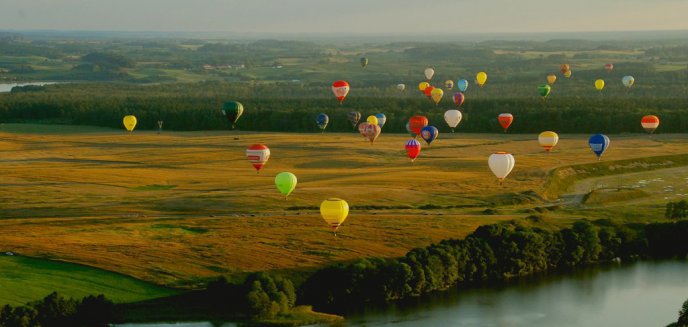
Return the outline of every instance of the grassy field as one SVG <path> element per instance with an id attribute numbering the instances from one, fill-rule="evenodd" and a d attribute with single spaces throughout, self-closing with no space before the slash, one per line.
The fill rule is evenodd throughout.
<path id="1" fill-rule="evenodd" d="M 587 168 L 570 168 L 573 172 L 604 167 L 612 173 L 639 173 L 616 168 L 615 161 L 634 159 L 622 165 L 644 165 L 658 174 L 681 166 L 681 162 L 651 157 L 687 154 L 688 135 L 611 135 L 611 145 L 600 164 L 587 146 L 587 135 L 562 135 L 554 152 L 548 155 L 538 146 L 535 135 L 516 135 L 443 133 L 431 146 L 425 146 L 414 164 L 407 159 L 403 147 L 409 136 L 383 133 L 373 146 L 357 134 L 297 134 L 226 132 L 147 133 L 66 126 L 57 127 L 7 124 L 0 126 L 0 229 L 1 250 L 80 263 L 168 286 L 195 287 L 216 275 L 279 269 L 307 269 L 328 263 L 370 256 L 398 257 L 411 249 L 444 239 L 464 236 L 482 224 L 518 219 L 529 223 L 536 214 L 545 226 L 560 227 L 582 218 L 610 218 L 619 221 L 645 221 L 662 219 L 666 198 L 647 188 L 644 195 L 636 192 L 625 201 L 617 196 L 607 203 L 601 195 L 586 203 L 574 200 L 570 194 L 587 193 L 585 184 L 604 177 L 581 173 L 582 183 L 568 183 L 560 198 L 543 199 L 551 169 L 591 163 Z M 337 196 L 347 200 L 353 210 L 335 238 L 316 210 L 322 200 Z M 516 168 L 501 187 L 487 167 L 487 156 L 496 151 L 510 151 L 516 156 Z M 261 142 L 271 147 L 272 158 L 258 175 L 243 155 L 248 145 Z M 273 176 L 282 171 L 291 171 L 299 177 L 298 189 L 286 200 L 275 189 Z M 663 162 L 655 166 L 644 162 Z"/>
<path id="2" fill-rule="evenodd" d="M 92 294 L 104 294 L 110 299 L 116 302 L 131 302 L 172 295 L 176 292 L 122 275 L 85 266 L 68 263 L 18 256 L 8 256 L 2 255 L 0 259 L 0 305 L 10 304 L 19 305 L 44 297 L 54 291 L 69 297 L 80 298 Z"/>

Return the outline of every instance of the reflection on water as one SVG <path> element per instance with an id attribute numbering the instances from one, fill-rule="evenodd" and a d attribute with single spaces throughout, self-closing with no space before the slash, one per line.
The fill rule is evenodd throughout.
<path id="1" fill-rule="evenodd" d="M 10 92 L 13 87 L 18 86 L 23 86 L 32 85 L 41 86 L 45 85 L 56 84 L 56 82 L 31 82 L 29 83 L 14 83 L 6 84 L 0 83 L 0 93 L 5 92 Z"/>
<path id="2" fill-rule="evenodd" d="M 125 324 L 113 325 L 116 327 L 235 327 L 239 325 L 233 323 L 213 324 L 209 322 L 180 322 L 178 323 L 163 323 L 141 324 Z"/>

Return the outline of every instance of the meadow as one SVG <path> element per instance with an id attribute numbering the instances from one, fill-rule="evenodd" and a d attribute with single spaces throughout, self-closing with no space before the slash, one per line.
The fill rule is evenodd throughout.
<path id="1" fill-rule="evenodd" d="M 442 133 L 431 146 L 424 145 L 420 156 L 413 164 L 407 159 L 403 147 L 408 135 L 383 133 L 373 145 L 356 133 L 263 133 L 232 131 L 178 132 L 132 132 L 98 127 L 3 124 L 0 128 L 0 213 L 2 251 L 14 251 L 21 255 L 62 260 L 113 271 L 159 285 L 195 289 L 221 274 L 235 279 L 247 272 L 273 270 L 305 271 L 331 262 L 348 261 L 363 257 L 394 257 L 404 255 L 408 250 L 445 239 L 464 237 L 480 225 L 515 220 L 550 228 L 564 227 L 579 219 L 608 218 L 618 222 L 662 221 L 665 202 L 685 196 L 683 187 L 669 193 L 657 178 L 672 184 L 684 183 L 688 136 L 680 134 L 645 135 L 635 134 L 610 135 L 612 144 L 600 163 L 587 146 L 587 135 L 563 135 L 554 151 L 547 155 L 537 144 L 536 135 Z M 335 237 L 319 216 L 319 203 L 330 196 L 346 199 L 352 208 L 348 218 Z M 510 151 L 516 158 L 516 168 L 501 186 L 487 167 L 487 156 L 496 151 Z M 273 156 L 258 174 L 245 159 L 245 148 L 254 142 L 269 145 Z M 292 171 L 300 181 L 294 193 L 286 200 L 274 187 L 274 176 L 280 171 Z M 625 181 L 615 187 L 620 193 L 647 178 L 655 183 L 628 197 L 594 196 L 604 188 L 611 188 L 620 175 Z M 653 178 L 633 175 L 651 169 Z"/>

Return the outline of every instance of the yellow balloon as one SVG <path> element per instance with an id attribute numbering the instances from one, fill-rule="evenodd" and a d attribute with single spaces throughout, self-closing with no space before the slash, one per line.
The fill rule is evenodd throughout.
<path id="1" fill-rule="evenodd" d="M 487 75 L 486 73 L 481 71 L 476 76 L 476 80 L 478 85 L 481 87 L 484 85 L 487 80 Z"/>
<path id="2" fill-rule="evenodd" d="M 429 86 L 431 85 L 427 82 L 421 82 L 418 87 L 420 91 L 423 91 Z"/>
<path id="3" fill-rule="evenodd" d="M 367 117 L 367 122 L 372 125 L 378 125 L 378 120 L 376 116 L 372 115 L 371 115 Z"/>
<path id="4" fill-rule="evenodd" d="M 548 153 L 555 146 L 557 145 L 559 138 L 558 134 L 552 131 L 546 131 L 539 134 L 538 139 L 539 145 L 545 149 Z"/>
<path id="5" fill-rule="evenodd" d="M 604 80 L 600 79 L 599 79 L 595 81 L 595 88 L 599 91 L 600 91 L 605 87 L 605 83 Z"/>
<path id="6" fill-rule="evenodd" d="M 349 207 L 347 202 L 341 199 L 337 198 L 331 198 L 322 202 L 320 208 L 320 212 L 322 217 L 330 226 L 334 232 L 338 229 L 340 225 L 344 222 L 348 215 L 349 211 Z"/>
<path id="7" fill-rule="evenodd" d="M 137 120 L 135 116 L 131 115 L 128 115 L 123 118 L 123 123 L 127 131 L 132 132 L 134 129 L 137 123 Z"/>
<path id="8" fill-rule="evenodd" d="M 436 88 L 432 90 L 431 95 L 432 100 L 438 105 L 442 98 L 444 93 L 442 89 L 438 88 Z"/>
<path id="9" fill-rule="evenodd" d="M 572 72 L 573 71 L 570 70 L 566 71 L 563 75 L 565 76 L 563 77 L 570 78 L 572 74 Z"/>
<path id="10" fill-rule="evenodd" d="M 547 83 L 551 85 L 554 84 L 557 78 L 555 74 L 549 74 L 547 77 Z"/>

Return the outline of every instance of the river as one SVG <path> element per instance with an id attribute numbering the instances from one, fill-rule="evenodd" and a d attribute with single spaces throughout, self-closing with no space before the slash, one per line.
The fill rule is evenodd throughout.
<path id="1" fill-rule="evenodd" d="M 623 265 L 614 265 L 578 270 L 574 272 L 560 275 L 530 278 L 490 287 L 441 292 L 403 303 L 394 304 L 383 309 L 358 313 L 346 317 L 345 326 L 493 326 L 497 327 L 584 326 L 624 327 L 635 326 L 664 326 L 676 320 L 680 306 L 688 297 L 688 261 L 663 261 L 659 262 L 641 262 Z M 214 325 L 202 323 L 155 324 L 128 324 L 119 326 L 134 327 L 210 327 Z"/>

